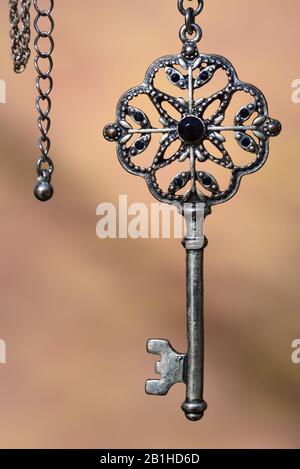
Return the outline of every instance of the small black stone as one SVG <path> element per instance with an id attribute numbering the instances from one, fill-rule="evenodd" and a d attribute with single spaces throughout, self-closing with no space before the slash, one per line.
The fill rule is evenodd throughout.
<path id="1" fill-rule="evenodd" d="M 248 137 L 244 137 L 241 141 L 241 143 L 243 147 L 248 148 L 250 146 L 251 142 L 250 138 Z"/>
<path id="2" fill-rule="evenodd" d="M 176 73 L 174 73 L 171 77 L 171 81 L 174 83 L 178 83 L 180 80 L 180 75 Z"/>
<path id="3" fill-rule="evenodd" d="M 183 181 L 182 177 L 178 176 L 176 178 L 175 176 L 173 183 L 174 181 L 174 183 L 177 187 L 181 187 L 183 183 Z"/>
<path id="4" fill-rule="evenodd" d="M 135 121 L 139 122 L 143 122 L 144 118 L 143 114 L 141 113 L 143 112 L 137 111 L 134 113 L 134 117 Z"/>
<path id="5" fill-rule="evenodd" d="M 240 112 L 240 116 L 244 119 L 248 118 L 250 115 L 250 111 L 246 108 L 242 109 Z"/>
<path id="6" fill-rule="evenodd" d="M 202 71 L 199 76 L 200 76 L 200 79 L 205 81 L 206 80 L 209 78 L 209 75 L 207 71 Z"/>
<path id="7" fill-rule="evenodd" d="M 210 186 L 212 183 L 213 182 L 211 177 L 208 175 L 207 175 L 203 177 L 202 182 L 205 186 Z"/>
<path id="8" fill-rule="evenodd" d="M 135 144 L 135 148 L 139 151 L 143 150 L 145 146 L 143 141 L 142 140 L 138 140 Z"/>
<path id="9" fill-rule="evenodd" d="M 205 132 L 205 128 L 203 122 L 198 118 L 194 116 L 187 116 L 180 121 L 178 125 L 178 133 L 181 140 L 187 143 L 194 144 L 199 143 L 204 138 Z"/>

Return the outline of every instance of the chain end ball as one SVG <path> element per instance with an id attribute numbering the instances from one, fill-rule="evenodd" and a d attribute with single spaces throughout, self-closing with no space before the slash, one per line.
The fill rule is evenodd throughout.
<path id="1" fill-rule="evenodd" d="M 39 176 L 36 184 L 34 190 L 34 194 L 37 200 L 41 202 L 45 202 L 49 201 L 52 197 L 54 192 L 53 186 L 51 184 L 51 176 L 49 172 L 44 170 L 40 176 Z"/>

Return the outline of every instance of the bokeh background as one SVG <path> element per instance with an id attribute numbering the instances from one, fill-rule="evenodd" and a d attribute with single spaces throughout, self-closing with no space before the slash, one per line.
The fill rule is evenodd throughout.
<path id="1" fill-rule="evenodd" d="M 149 337 L 168 337 L 176 349 L 185 351 L 185 281 L 184 252 L 178 240 L 99 240 L 96 236 L 96 207 L 101 201 L 117 203 L 119 194 L 128 194 L 129 202 L 153 202 L 144 182 L 127 174 L 118 164 L 114 147 L 103 140 L 101 130 L 106 123 L 114 120 L 116 102 L 124 91 L 142 81 L 146 67 L 157 57 L 179 52 L 181 45 L 177 35 L 183 19 L 178 13 L 175 0 L 121 0 L 57 1 L 55 8 L 55 88 L 53 95 L 52 155 L 56 163 L 54 200 L 43 206 L 32 197 L 35 159 L 38 155 L 33 64 L 22 76 L 14 76 L 9 51 L 7 0 L 0 1 L 1 78 L 7 83 L 7 104 L 0 106 L 0 191 L 1 237 L 0 260 L 0 337 L 7 342 L 7 365 L 0 365 L 0 447 L 8 448 L 296 448 L 300 441 L 300 367 L 291 363 L 291 341 L 300 337 L 299 254 L 299 199 L 298 194 L 300 105 L 293 104 L 291 82 L 300 76 L 299 49 L 299 27 L 300 3 L 294 0 L 250 0 L 209 0 L 199 20 L 204 32 L 200 50 L 225 55 L 235 64 L 241 77 L 265 91 L 270 105 L 270 114 L 282 120 L 285 132 L 272 142 L 269 162 L 259 173 L 244 180 L 239 195 L 229 203 L 217 208 L 206 224 L 209 246 L 206 251 L 206 379 L 205 394 L 209 407 L 204 420 L 195 424 L 186 421 L 180 409 L 184 394 L 184 386 L 175 386 L 166 399 L 144 395 L 144 381 L 154 376 L 154 357 L 146 355 L 145 344 Z"/>

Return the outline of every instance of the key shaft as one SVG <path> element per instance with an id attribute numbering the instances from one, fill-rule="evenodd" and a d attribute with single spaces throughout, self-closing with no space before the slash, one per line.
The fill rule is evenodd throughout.
<path id="1" fill-rule="evenodd" d="M 207 405 L 203 399 L 204 373 L 204 313 L 203 315 L 204 299 L 203 268 L 204 246 L 200 249 L 186 249 L 186 272 L 187 276 L 186 280 L 187 296 L 187 342 L 188 346 L 187 355 L 186 382 L 186 399 L 182 406 L 183 411 L 188 419 L 194 421 L 200 420 L 203 416 L 206 409 Z"/>
<path id="2" fill-rule="evenodd" d="M 210 213 L 205 213 L 205 206 L 202 204 L 190 204 L 185 206 L 183 215 L 186 221 L 186 236 L 182 243 L 186 251 L 186 303 L 187 325 L 187 340 L 186 379 L 186 400 L 182 405 L 182 409 L 189 420 L 193 421 L 197 421 L 202 418 L 207 407 L 207 405 L 203 398 L 204 380 L 204 250 L 207 244 L 207 240 L 204 236 L 204 222 L 205 216 Z"/>

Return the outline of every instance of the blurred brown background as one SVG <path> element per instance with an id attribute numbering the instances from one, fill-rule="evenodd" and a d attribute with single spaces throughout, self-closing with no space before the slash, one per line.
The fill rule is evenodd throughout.
<path id="1" fill-rule="evenodd" d="M 206 397 L 209 407 L 204 420 L 195 424 L 186 421 L 180 409 L 184 394 L 183 386 L 174 387 L 167 398 L 148 397 L 144 393 L 144 380 L 154 376 L 154 360 L 145 353 L 145 342 L 150 337 L 167 337 L 178 350 L 185 351 L 185 322 L 184 251 L 177 240 L 120 240 L 100 241 L 96 236 L 96 206 L 103 201 L 117 203 L 119 194 L 128 194 L 129 200 L 151 203 L 152 199 L 143 181 L 124 172 L 117 161 L 114 147 L 103 140 L 100 129 L 114 119 L 116 102 L 124 91 L 142 81 L 145 70 L 156 57 L 179 52 L 181 46 L 177 34 L 183 20 L 177 11 L 175 0 L 122 0 L 56 1 L 55 90 L 53 94 L 52 155 L 56 162 L 55 197 L 48 205 L 40 205 L 32 196 L 35 160 L 38 155 L 33 64 L 22 77 L 13 75 L 9 52 L 7 0 L 0 0 L 1 78 L 7 83 L 7 104 L 0 106 L 1 195 L 0 304 L 0 337 L 7 342 L 7 365 L 0 365 L 0 447 L 5 448 L 140 448 L 287 448 L 300 446 L 300 366 L 291 364 L 291 340 L 300 337 L 298 172 L 300 168 L 298 127 L 300 106 L 291 102 L 291 82 L 300 76 L 298 54 L 300 4 L 294 0 L 250 0 L 209 0 L 199 21 L 204 31 L 201 50 L 224 55 L 236 65 L 240 77 L 264 90 L 270 105 L 270 115 L 283 121 L 284 134 L 272 142 L 269 162 L 258 174 L 244 179 L 239 195 L 229 203 L 215 209 L 205 228 L 210 242 L 206 252 Z"/>

